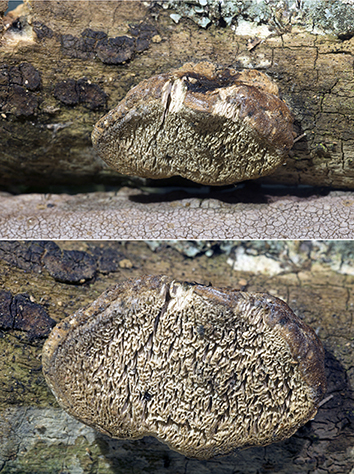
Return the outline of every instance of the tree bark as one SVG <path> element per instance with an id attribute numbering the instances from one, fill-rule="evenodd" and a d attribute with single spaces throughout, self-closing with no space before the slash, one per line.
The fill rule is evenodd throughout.
<path id="1" fill-rule="evenodd" d="M 178 190 L 162 193 L 156 188 L 143 191 L 124 187 L 117 192 L 101 192 L 71 195 L 65 194 L 25 194 L 14 196 L 6 193 L 0 194 L 3 208 L 0 212 L 0 238 L 5 239 L 170 239 L 203 239 L 208 238 L 221 239 L 351 239 L 354 234 L 354 192 L 350 191 L 315 192 L 308 190 L 287 189 L 272 195 L 273 189 L 268 194 L 263 188 L 249 184 L 241 188 L 203 193 L 193 190 Z"/>
<path id="2" fill-rule="evenodd" d="M 181 472 L 230 473 L 241 472 L 247 474 L 266 471 L 285 474 L 305 473 L 318 474 L 327 473 L 350 474 L 354 460 L 354 408 L 353 404 L 354 360 L 354 329 L 353 325 L 354 279 L 352 264 L 353 246 L 351 242 L 312 242 L 300 241 L 278 242 L 150 242 L 148 246 L 145 242 L 62 242 L 58 244 L 48 242 L 0 242 L 1 313 L 0 344 L 0 469 L 2 473 L 67 473 L 167 472 L 175 474 Z M 314 420 L 309 422 L 287 441 L 260 448 L 254 448 L 205 462 L 184 458 L 152 438 L 133 441 L 114 440 L 102 435 L 74 420 L 61 410 L 46 385 L 41 372 L 41 347 L 53 324 L 91 302 L 109 286 L 128 278 L 136 278 L 144 274 L 162 274 L 172 275 L 177 279 L 231 287 L 249 291 L 266 291 L 286 301 L 297 315 L 316 330 L 325 347 L 328 390 L 323 403 Z"/>
<path id="3" fill-rule="evenodd" d="M 354 189 L 354 124 L 353 69 L 354 39 L 352 30 L 331 31 L 329 25 L 323 30 L 320 16 L 314 19 L 313 32 L 293 19 L 286 7 L 274 7 L 272 28 L 264 32 L 265 25 L 258 25 L 256 20 L 245 22 L 245 12 L 233 18 L 237 28 L 225 27 L 222 18 L 204 30 L 181 12 L 178 25 L 171 17 L 177 12 L 149 2 L 68 1 L 60 2 L 25 0 L 22 12 L 2 34 L 0 57 L 1 68 L 0 77 L 0 186 L 43 184 L 117 183 L 126 182 L 119 174 L 107 168 L 95 154 L 89 137 L 96 121 L 123 98 L 130 88 L 148 77 L 174 69 L 186 62 L 208 60 L 224 66 L 261 69 L 277 82 L 283 98 L 293 112 L 295 119 L 295 131 L 299 137 L 306 133 L 294 146 L 285 165 L 263 180 L 270 183 L 303 184 Z M 354 6 L 337 0 L 335 7 L 340 6 L 350 19 Z M 335 15 L 328 5 L 327 16 Z M 0 3 L 0 17 L 6 3 Z M 304 13 L 299 5 L 298 14 Z"/>

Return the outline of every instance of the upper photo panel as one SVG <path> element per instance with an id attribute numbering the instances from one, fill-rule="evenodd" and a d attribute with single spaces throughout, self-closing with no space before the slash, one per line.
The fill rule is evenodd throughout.
<path id="1" fill-rule="evenodd" d="M 237 2 L 233 0 L 149 1 L 128 0 L 0 1 L 0 238 L 51 239 L 177 239 L 354 238 L 354 4 L 347 0 L 297 0 L 292 1 L 264 0 Z"/>

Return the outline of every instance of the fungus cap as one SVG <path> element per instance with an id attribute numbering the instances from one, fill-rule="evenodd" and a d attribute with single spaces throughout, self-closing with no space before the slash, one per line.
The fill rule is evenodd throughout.
<path id="1" fill-rule="evenodd" d="M 323 347 L 313 330 L 300 320 L 283 301 L 264 293 L 250 293 L 175 281 L 165 276 L 148 276 L 135 280 L 128 280 L 108 290 L 90 305 L 64 320 L 54 328 L 44 347 L 42 359 L 45 378 L 61 406 L 79 420 L 112 437 L 136 439 L 150 434 L 166 443 L 173 449 L 189 457 L 205 459 L 240 448 L 265 445 L 287 438 L 316 414 L 318 405 L 326 390 Z"/>
<path id="2" fill-rule="evenodd" d="M 236 71 L 228 68 L 218 69 L 211 63 L 205 62 L 196 64 L 188 63 L 180 69 L 145 80 L 132 89 L 121 102 L 95 125 L 92 135 L 93 146 L 101 158 L 120 173 L 148 178 L 166 178 L 177 175 L 206 185 L 225 185 L 266 175 L 282 164 L 293 144 L 293 117 L 288 107 L 278 96 L 278 87 L 264 74 L 255 70 Z"/>

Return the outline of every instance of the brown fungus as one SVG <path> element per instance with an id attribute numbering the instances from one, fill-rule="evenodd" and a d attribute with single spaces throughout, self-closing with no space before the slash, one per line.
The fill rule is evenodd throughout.
<path id="1" fill-rule="evenodd" d="M 108 290 L 90 305 L 64 320 L 54 328 L 43 349 L 43 369 L 46 380 L 62 407 L 81 421 L 112 437 L 135 439 L 151 434 L 185 456 L 206 459 L 219 454 L 225 454 L 239 447 L 263 446 L 289 437 L 301 426 L 314 416 L 326 389 L 323 347 L 313 330 L 300 320 L 282 300 L 264 293 L 250 293 L 175 281 L 165 276 L 148 276 L 126 281 Z"/>
<path id="2" fill-rule="evenodd" d="M 177 175 L 206 185 L 225 185 L 266 175 L 282 164 L 293 144 L 293 117 L 288 107 L 278 96 L 278 87 L 264 74 L 255 70 L 236 71 L 231 69 L 218 69 L 213 64 L 205 62 L 196 64 L 188 63 L 180 69 L 145 80 L 132 89 L 122 101 L 96 124 L 92 136 L 93 145 L 101 158 L 120 173 L 148 178 L 166 178 Z"/>

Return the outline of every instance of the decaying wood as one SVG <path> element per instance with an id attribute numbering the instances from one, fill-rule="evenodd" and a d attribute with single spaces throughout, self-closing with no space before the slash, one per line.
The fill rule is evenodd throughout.
<path id="1" fill-rule="evenodd" d="M 349 242 L 272 242 L 177 242 L 172 243 L 116 242 L 35 242 L 0 242 L 0 290 L 2 294 L 0 341 L 0 467 L 2 473 L 65 472 L 104 473 L 125 472 L 170 472 L 241 473 L 250 474 L 266 471 L 285 474 L 296 473 L 327 473 L 350 474 L 354 460 L 354 407 L 353 402 L 354 358 L 354 278 L 352 266 L 353 245 Z M 285 300 L 296 314 L 315 329 L 325 346 L 328 391 L 316 417 L 287 441 L 260 448 L 255 448 L 205 462 L 189 460 L 150 438 L 130 442 L 110 439 L 75 421 L 59 409 L 42 376 L 40 354 L 45 337 L 52 325 L 52 319 L 57 322 L 93 300 L 108 287 L 124 279 L 159 273 L 170 275 L 178 279 L 243 289 L 249 291 L 266 291 Z M 41 312 L 41 325 L 32 323 Z"/>
<path id="2" fill-rule="evenodd" d="M 197 192 L 175 191 L 161 194 L 157 188 L 144 191 L 123 187 L 117 192 L 100 192 L 70 195 L 66 194 L 23 194 L 18 196 L 2 193 L 1 200 L 3 208 L 0 212 L 0 239 L 43 239 L 202 239 L 206 238 L 223 239 L 286 239 L 350 239 L 354 234 L 354 191 L 313 192 L 309 190 L 298 193 L 296 189 L 287 189 L 273 196 L 250 184 L 240 189 L 226 191 L 217 189 L 205 195 Z"/>
<path id="3" fill-rule="evenodd" d="M 121 181 L 118 174 L 108 169 L 95 155 L 91 147 L 90 135 L 94 123 L 121 100 L 132 86 L 153 75 L 171 70 L 189 61 L 211 60 L 217 64 L 239 68 L 250 67 L 264 71 L 278 84 L 283 98 L 295 115 L 295 132 L 302 138 L 296 142 L 287 163 L 267 178 L 268 182 L 288 184 L 306 184 L 354 189 L 354 125 L 353 70 L 354 38 L 349 35 L 319 34 L 288 25 L 263 38 L 259 34 L 215 25 L 203 29 L 184 17 L 176 25 L 170 16 L 171 12 L 149 2 L 70 1 L 60 2 L 25 0 L 25 5 L 3 34 L 0 52 L 0 148 L 0 173 L 2 186 L 17 184 L 82 183 L 93 182 L 108 183 Z M 346 1 L 348 10 L 354 8 Z"/>

